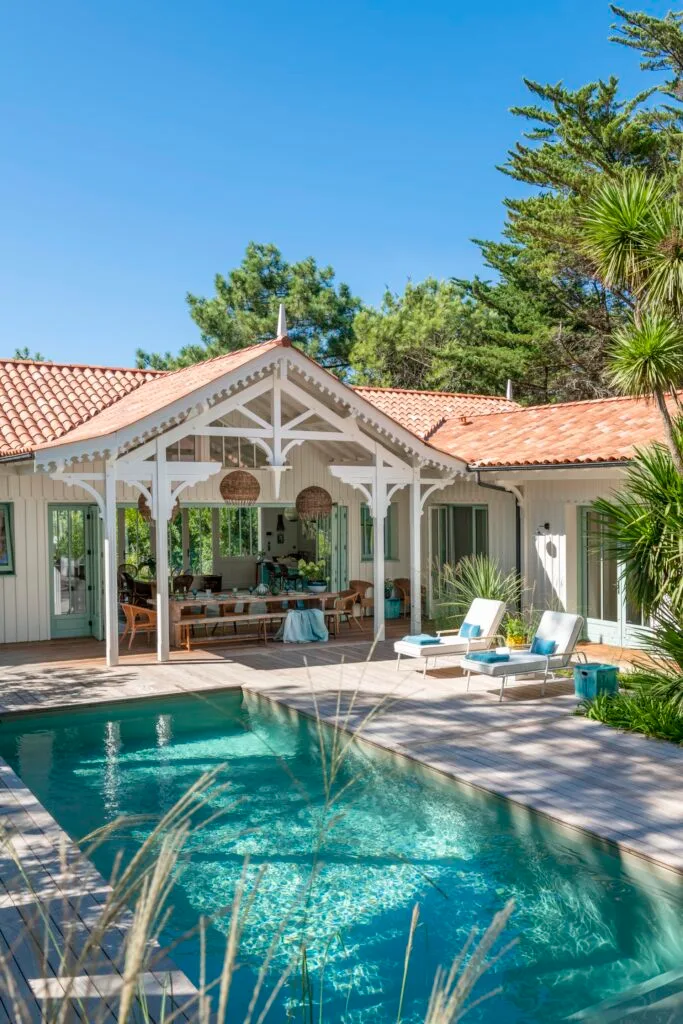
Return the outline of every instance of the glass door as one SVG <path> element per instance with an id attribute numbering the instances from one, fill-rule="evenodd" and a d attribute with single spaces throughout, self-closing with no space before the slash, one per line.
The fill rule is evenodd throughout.
<path id="1" fill-rule="evenodd" d="M 620 646 L 638 646 L 640 632 L 646 623 L 641 610 L 627 597 L 621 564 L 609 550 L 600 517 L 591 507 L 580 508 L 580 578 L 581 610 L 586 620 L 586 634 L 589 640 Z"/>
<path id="2" fill-rule="evenodd" d="M 324 560 L 326 564 L 326 573 L 330 581 L 330 590 L 334 593 L 348 588 L 348 508 L 344 506 L 334 505 L 330 515 L 320 518 L 317 522 L 315 535 L 316 547 L 316 560 Z"/>
<path id="3" fill-rule="evenodd" d="M 100 619 L 99 552 L 96 507 L 84 505 L 49 506 L 51 634 L 52 638 L 99 635 L 101 628 Z"/>

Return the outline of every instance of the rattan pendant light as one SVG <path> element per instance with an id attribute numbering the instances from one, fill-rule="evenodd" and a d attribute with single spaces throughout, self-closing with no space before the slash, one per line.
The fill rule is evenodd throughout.
<path id="1" fill-rule="evenodd" d="M 228 504 L 242 506 L 254 506 L 258 499 L 260 494 L 260 485 L 258 479 L 252 474 L 244 470 L 238 469 L 229 473 L 221 480 L 219 488 L 223 500 Z"/>
<path id="2" fill-rule="evenodd" d="M 332 499 L 329 493 L 323 488 L 316 486 L 310 486 L 301 491 L 296 498 L 296 509 L 299 519 L 305 522 L 319 519 L 329 515 L 332 509 Z"/>

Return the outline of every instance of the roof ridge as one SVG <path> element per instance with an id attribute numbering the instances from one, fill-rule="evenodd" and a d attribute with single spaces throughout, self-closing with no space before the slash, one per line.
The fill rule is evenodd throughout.
<path id="1" fill-rule="evenodd" d="M 151 368 L 137 367 L 127 367 L 85 363 L 73 363 L 50 360 L 38 360 L 23 358 L 0 357 L 0 365 L 10 364 L 33 365 L 40 367 L 52 367 L 65 369 L 96 370 L 132 373 L 148 373 L 160 375 L 167 375 L 172 371 Z"/>
<path id="2" fill-rule="evenodd" d="M 602 404 L 610 402 L 635 401 L 646 401 L 650 400 L 650 396 L 644 395 L 639 396 L 631 395 L 613 395 L 589 399 L 578 399 L 570 401 L 560 402 L 541 403 L 534 405 L 523 406 L 521 405 L 515 410 L 501 410 L 501 412 L 520 412 L 533 411 L 541 409 L 565 408 L 569 407 L 582 406 L 594 404 Z M 676 393 L 683 396 L 683 388 Z"/>
<path id="3" fill-rule="evenodd" d="M 503 402 L 507 401 L 515 405 L 519 405 L 514 400 L 508 399 L 504 396 L 465 392 L 453 392 L 440 390 L 436 390 L 413 388 L 399 388 L 383 386 L 367 385 L 353 385 L 349 385 L 353 390 L 358 391 L 366 390 L 410 394 L 421 394 L 437 396 L 460 398 L 478 398 L 493 401 Z"/>
<path id="4" fill-rule="evenodd" d="M 274 338 L 265 339 L 237 349 L 229 350 L 211 358 L 188 364 L 170 371 L 162 371 L 168 374 L 176 374 L 198 365 L 206 365 L 233 355 L 237 352 L 244 352 L 259 348 L 268 345 L 280 347 L 291 347 L 291 341 L 287 335 Z"/>

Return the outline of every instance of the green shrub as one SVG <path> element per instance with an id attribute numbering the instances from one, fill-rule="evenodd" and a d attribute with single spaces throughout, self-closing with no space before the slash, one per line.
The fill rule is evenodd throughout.
<path id="1" fill-rule="evenodd" d="M 632 690 L 612 695 L 600 694 L 595 699 L 581 702 L 577 709 L 577 713 L 586 717 L 625 731 L 639 732 L 647 736 L 668 740 L 676 743 L 683 743 L 683 714 L 677 701 L 663 698 L 653 693 L 651 688 L 638 685 Z M 631 677 L 631 682 L 637 681 Z"/>

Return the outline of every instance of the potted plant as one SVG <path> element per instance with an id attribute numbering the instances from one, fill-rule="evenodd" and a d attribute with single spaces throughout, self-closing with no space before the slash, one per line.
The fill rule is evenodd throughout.
<path id="1" fill-rule="evenodd" d="M 394 597 L 394 584 L 392 579 L 385 579 L 384 584 L 384 595 L 385 619 L 394 619 L 400 617 L 401 603 L 400 597 Z"/>
<path id="2" fill-rule="evenodd" d="M 308 590 L 313 593 L 321 593 L 325 591 L 327 587 L 326 566 L 325 560 L 307 562 L 304 558 L 298 561 L 298 567 L 300 575 L 306 582 Z"/>
<path id="3" fill-rule="evenodd" d="M 505 632 L 506 645 L 511 648 L 522 647 L 527 645 L 529 641 L 529 633 L 527 625 L 523 618 L 512 616 L 508 616 L 506 621 Z"/>

